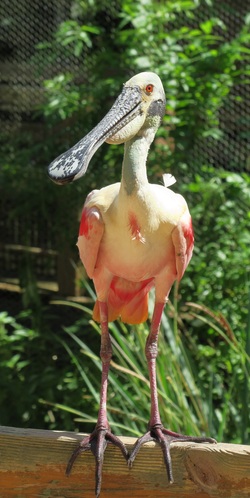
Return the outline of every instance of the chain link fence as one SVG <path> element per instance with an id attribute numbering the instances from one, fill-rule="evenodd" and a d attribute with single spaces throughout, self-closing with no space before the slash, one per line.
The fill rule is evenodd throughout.
<path id="1" fill-rule="evenodd" d="M 43 101 L 43 81 L 65 70 L 67 65 L 73 70 L 77 71 L 79 62 L 72 56 L 71 60 L 66 60 L 62 57 L 57 58 L 52 64 L 45 64 L 43 53 L 35 50 L 38 43 L 51 41 L 54 34 L 61 22 L 69 18 L 74 10 L 74 2 L 69 2 L 65 0 L 40 2 L 36 0 L 32 1 L 23 0 L 10 2 L 2 0 L 1 4 L 0 61 L 0 90 L 1 94 L 0 109 L 0 126 L 7 134 L 10 141 L 13 134 L 18 132 L 19 127 L 32 123 L 33 128 L 41 129 L 41 123 L 37 123 L 34 111 Z M 248 134 L 250 109 L 249 86 L 245 85 L 240 85 L 233 89 L 226 103 L 220 110 L 220 126 L 224 137 L 219 141 L 212 138 L 197 143 L 193 154 L 198 157 L 200 162 L 205 162 L 235 171 L 241 170 L 250 172 L 250 163 L 249 138 Z M 250 10 L 249 0 L 226 0 L 214 3 L 213 14 L 221 19 L 227 28 L 223 33 L 225 40 L 231 41 L 240 30 L 245 16 Z M 112 19 L 121 7 L 120 1 L 112 1 L 103 13 L 102 22 L 107 24 L 112 23 Z M 196 12 L 195 23 L 199 22 L 206 18 L 208 10 L 206 2 L 203 2 L 200 8 Z M 186 21 L 181 13 L 178 19 L 180 25 Z"/>

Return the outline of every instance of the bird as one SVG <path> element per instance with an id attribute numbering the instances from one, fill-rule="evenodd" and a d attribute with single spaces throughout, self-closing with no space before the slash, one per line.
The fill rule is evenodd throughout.
<path id="1" fill-rule="evenodd" d="M 170 175 L 165 175 L 164 185 L 152 184 L 148 181 L 146 164 L 149 150 L 165 113 L 166 98 L 162 82 L 156 73 L 147 71 L 135 75 L 124 84 L 122 91 L 109 111 L 96 127 L 68 151 L 64 152 L 49 165 L 48 173 L 53 182 L 63 184 L 77 180 L 86 173 L 91 158 L 104 141 L 110 144 L 124 144 L 124 155 L 122 165 L 121 181 L 89 193 L 83 207 L 77 244 L 81 260 L 89 278 L 93 280 L 97 298 L 93 309 L 93 318 L 101 324 L 101 344 L 100 353 L 102 369 L 99 413 L 94 431 L 82 441 L 72 454 L 65 473 L 69 474 L 78 455 L 87 450 L 91 450 L 96 459 L 96 475 L 95 496 L 100 496 L 104 455 L 108 441 L 118 447 L 131 468 L 139 449 L 145 442 L 155 441 L 161 445 L 168 481 L 173 483 L 173 474 L 170 450 L 170 444 L 177 441 L 185 441 L 214 443 L 215 439 L 207 437 L 193 437 L 177 433 L 165 428 L 162 423 L 158 404 L 156 371 L 157 347 L 162 315 L 174 282 L 181 280 L 192 256 L 194 241 L 192 220 L 185 198 L 168 187 L 176 180 Z M 149 334 L 146 341 L 145 350 L 150 382 L 151 406 L 147 431 L 135 443 L 130 454 L 121 440 L 111 432 L 107 414 L 107 398 L 108 376 L 112 353 L 112 347 L 108 324 L 117 319 L 133 325 L 144 322 L 148 319 L 148 294 L 153 287 L 155 299 Z"/>

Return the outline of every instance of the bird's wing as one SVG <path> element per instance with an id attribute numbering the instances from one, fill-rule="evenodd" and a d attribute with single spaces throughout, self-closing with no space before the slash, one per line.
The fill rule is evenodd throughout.
<path id="1" fill-rule="evenodd" d="M 180 281 L 192 256 L 193 249 L 194 243 L 194 237 L 192 225 L 192 220 L 188 208 L 181 217 L 178 224 L 174 229 L 172 233 L 172 239 L 174 246 L 175 250 L 175 254 L 177 275 L 177 279 Z"/>
<path id="2" fill-rule="evenodd" d="M 79 250 L 81 260 L 84 266 L 89 277 L 93 279 L 93 274 L 96 264 L 100 243 L 103 235 L 104 229 L 104 225 L 101 214 L 98 208 L 94 206 L 90 207 L 85 205 L 83 209 L 81 220 L 77 245 Z"/>

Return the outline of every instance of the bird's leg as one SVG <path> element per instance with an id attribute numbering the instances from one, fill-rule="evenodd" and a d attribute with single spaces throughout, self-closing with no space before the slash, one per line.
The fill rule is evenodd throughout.
<path id="1" fill-rule="evenodd" d="M 101 491 L 102 471 L 105 450 L 109 441 L 119 448 L 127 461 L 128 455 L 127 449 L 120 439 L 111 433 L 107 418 L 107 397 L 108 375 L 112 353 L 112 348 L 111 341 L 108 329 L 108 319 L 107 304 L 99 301 L 100 314 L 101 318 L 101 346 L 100 355 L 102 362 L 102 371 L 100 397 L 100 404 L 96 426 L 92 434 L 84 438 L 80 444 L 72 454 L 67 466 L 66 474 L 69 475 L 75 460 L 79 454 L 87 450 L 91 450 L 96 459 L 96 485 L 95 489 L 96 497 L 98 497 Z"/>
<path id="2" fill-rule="evenodd" d="M 150 420 L 148 426 L 148 432 L 137 440 L 133 448 L 128 461 L 129 466 L 131 467 L 140 448 L 145 443 L 151 441 L 155 441 L 159 443 L 162 449 L 164 461 L 169 482 L 173 484 L 173 478 L 172 465 L 170 451 L 170 443 L 178 441 L 182 442 L 187 441 L 202 443 L 204 442 L 215 443 L 216 441 L 212 438 L 188 436 L 171 431 L 163 427 L 160 417 L 157 390 L 156 367 L 156 360 L 158 352 L 158 338 L 162 314 L 164 307 L 164 303 L 156 303 L 155 305 L 150 332 L 146 344 L 145 353 L 147 358 L 150 381 L 151 399 L 151 409 Z"/>

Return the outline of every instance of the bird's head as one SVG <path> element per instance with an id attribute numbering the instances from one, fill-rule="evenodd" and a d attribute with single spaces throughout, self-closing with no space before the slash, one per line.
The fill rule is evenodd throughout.
<path id="1" fill-rule="evenodd" d="M 57 158 L 49 165 L 48 172 L 51 179 L 57 183 L 62 184 L 67 183 L 79 178 L 85 174 L 89 163 L 93 155 L 103 142 L 114 144 L 120 144 L 129 141 L 137 135 L 145 133 L 150 129 L 153 137 L 160 124 L 165 112 L 166 99 L 162 83 L 160 79 L 155 73 L 149 72 L 143 72 L 136 75 L 126 82 L 121 93 L 116 100 L 110 110 L 97 126 L 75 145 Z"/>
<path id="2" fill-rule="evenodd" d="M 118 144 L 123 143 L 128 141 L 138 134 L 143 133 L 145 129 L 152 128 L 157 129 L 165 113 L 165 108 L 166 102 L 165 95 L 162 83 L 160 79 L 155 73 L 149 72 L 143 72 L 136 75 L 126 82 L 122 92 L 116 101 L 114 105 L 121 99 L 119 103 L 122 115 L 118 132 L 114 128 L 112 135 L 106 139 L 106 143 Z M 126 112 L 125 104 L 127 108 Z M 123 108 L 125 112 L 123 114 Z"/>

